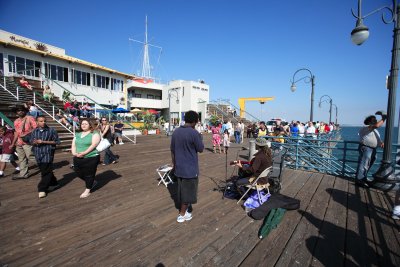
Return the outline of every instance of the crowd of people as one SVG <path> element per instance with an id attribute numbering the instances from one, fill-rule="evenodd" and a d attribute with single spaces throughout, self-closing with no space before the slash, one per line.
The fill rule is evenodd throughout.
<path id="1" fill-rule="evenodd" d="M 204 127 L 198 120 L 198 114 L 193 111 L 185 113 L 185 122 L 173 132 L 171 143 L 171 152 L 175 175 L 178 180 L 178 195 L 180 206 L 177 222 L 189 221 L 193 217 L 190 211 L 191 205 L 197 203 L 198 171 L 198 160 L 197 153 L 201 153 L 204 149 L 203 139 L 202 135 L 209 131 L 212 135 L 213 153 L 226 153 L 231 141 L 242 144 L 245 130 L 247 137 L 255 138 L 255 143 L 258 151 L 252 161 L 246 163 L 239 161 L 235 165 L 239 167 L 240 178 L 235 182 L 239 188 L 250 183 L 249 176 L 256 177 L 266 168 L 272 165 L 270 142 L 261 137 L 273 135 L 272 142 L 285 142 L 285 137 L 301 137 L 316 138 L 318 134 L 327 133 L 335 130 L 337 126 L 332 123 L 314 122 L 302 123 L 298 121 L 287 123 L 278 121 L 270 129 L 263 121 L 246 125 L 241 121 L 233 123 L 229 120 Z M 4 172 L 7 163 L 11 163 L 16 169 L 16 173 L 11 179 L 16 180 L 29 178 L 29 164 L 37 166 L 41 174 L 41 179 L 37 186 L 39 198 L 45 198 L 49 192 L 55 191 L 59 185 L 53 171 L 53 165 L 55 148 L 60 142 L 57 131 L 46 124 L 46 118 L 32 110 L 33 103 L 29 102 L 25 105 L 18 105 L 12 110 L 19 116 L 14 122 L 14 130 L 4 126 L 0 127 L 0 133 L 2 149 L 0 160 L 0 177 L 4 176 Z M 72 143 L 71 150 L 73 158 L 73 167 L 78 177 L 85 181 L 85 188 L 79 198 L 85 198 L 91 195 L 91 191 L 96 184 L 95 178 L 98 165 L 117 164 L 119 157 L 112 152 L 111 147 L 104 149 L 103 161 L 100 160 L 100 153 L 97 149 L 101 139 L 107 139 L 112 144 L 122 144 L 122 133 L 124 125 L 120 120 L 113 125 L 105 118 L 101 118 L 96 127 L 89 118 L 81 118 L 75 126 L 80 127 L 80 131 L 76 133 Z M 355 184 L 368 187 L 369 183 L 367 173 L 374 161 L 377 147 L 384 145 L 376 131 L 384 122 L 387 116 L 382 114 L 382 119 L 378 121 L 375 116 L 370 116 L 364 121 L 365 127 L 360 130 L 359 161 Z M 64 117 L 60 111 L 57 115 L 62 124 L 73 125 L 75 121 Z M 71 116 L 78 114 L 74 104 L 65 106 Z M 395 206 L 393 213 L 394 218 L 400 218 L 400 206 Z"/>
<path id="2" fill-rule="evenodd" d="M 53 191 L 59 186 L 56 178 L 53 172 L 53 164 L 55 148 L 60 142 L 57 131 L 46 124 L 46 117 L 39 114 L 32 116 L 28 105 L 18 105 L 11 110 L 17 114 L 17 118 L 14 122 L 14 128 L 3 126 L 0 127 L 1 154 L 0 155 L 0 177 L 3 177 L 7 162 L 10 163 L 16 168 L 12 180 L 28 179 L 30 175 L 29 170 L 29 165 L 38 167 L 41 174 L 41 179 L 37 186 L 39 198 L 46 197 L 49 192 Z M 79 197 L 84 198 L 90 196 L 90 191 L 94 186 L 94 179 L 98 163 L 100 162 L 100 153 L 95 149 L 102 138 L 106 139 L 112 144 L 123 144 L 122 139 L 123 124 L 120 120 L 113 126 L 108 122 L 106 118 L 102 118 L 96 127 L 93 121 L 84 117 L 80 122 L 80 132 L 76 133 L 72 143 L 71 149 L 73 157 L 73 167 L 79 177 L 85 181 L 86 189 Z M 104 157 L 102 165 L 115 164 L 118 162 L 119 156 L 113 154 L 110 146 L 104 150 Z M 70 122 L 59 113 L 60 119 L 67 124 Z"/>

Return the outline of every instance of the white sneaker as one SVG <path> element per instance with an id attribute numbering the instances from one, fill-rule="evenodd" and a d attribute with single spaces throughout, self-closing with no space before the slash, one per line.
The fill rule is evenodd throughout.
<path id="1" fill-rule="evenodd" d="M 46 197 L 46 192 L 39 192 L 38 194 L 39 198 L 43 198 Z"/>
<path id="2" fill-rule="evenodd" d="M 185 214 L 184 216 L 183 214 L 183 216 L 179 214 L 177 218 L 177 222 L 180 223 L 185 222 L 183 221 L 188 221 L 192 219 L 192 217 L 191 213 L 190 213 L 186 211 Z"/>
<path id="3" fill-rule="evenodd" d="M 125 143 L 121 142 L 120 141 L 119 145 L 123 145 Z"/>

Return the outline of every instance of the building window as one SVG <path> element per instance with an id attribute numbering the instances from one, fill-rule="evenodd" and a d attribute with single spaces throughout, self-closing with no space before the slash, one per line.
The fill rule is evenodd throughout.
<path id="1" fill-rule="evenodd" d="M 45 75 L 50 79 L 59 81 L 68 82 L 68 68 L 66 68 L 59 66 L 53 65 L 46 63 L 45 64 Z"/>
<path id="2" fill-rule="evenodd" d="M 155 99 L 160 100 L 162 99 L 161 96 L 155 96 Z"/>
<path id="3" fill-rule="evenodd" d="M 15 57 L 14 56 L 8 55 L 8 56 L 9 72 L 14 73 L 16 73 L 15 61 Z"/>
<path id="4" fill-rule="evenodd" d="M 8 56 L 9 72 L 14 73 L 21 75 L 36 77 L 39 77 L 40 75 L 41 62 L 23 58 L 21 57 L 17 57 L 10 55 Z"/>
<path id="5" fill-rule="evenodd" d="M 134 97 L 137 98 L 141 98 L 141 94 L 136 94 L 135 92 Z"/>
<path id="6" fill-rule="evenodd" d="M 3 76 L 4 72 L 4 68 L 3 64 L 4 58 L 3 60 L 3 55 L 4 54 L 0 53 L 0 71 Z"/>
<path id="7" fill-rule="evenodd" d="M 150 99 L 154 99 L 154 95 L 150 94 L 147 94 L 147 98 Z"/>

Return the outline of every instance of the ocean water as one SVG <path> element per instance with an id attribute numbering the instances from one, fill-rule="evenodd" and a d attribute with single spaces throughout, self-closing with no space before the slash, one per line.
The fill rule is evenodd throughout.
<path id="1" fill-rule="evenodd" d="M 340 130 L 340 140 L 345 141 L 353 141 L 358 142 L 359 138 L 358 133 L 362 126 L 343 126 Z M 356 169 L 357 168 L 358 154 L 359 156 L 358 149 L 358 144 L 349 143 L 345 145 L 347 149 L 346 152 L 346 164 Z M 383 149 L 378 148 L 377 153 L 377 158 L 369 173 L 369 176 L 377 170 L 381 162 Z M 340 149 L 338 149 L 333 151 L 333 155 L 340 159 L 344 157 L 343 153 L 345 144 L 339 142 L 336 147 Z M 397 143 L 398 135 L 397 131 L 398 127 L 393 128 L 392 143 Z M 382 127 L 377 129 L 383 141 L 384 140 L 385 134 L 385 129 L 386 128 Z M 392 151 L 396 151 L 393 146 Z"/>
<path id="2" fill-rule="evenodd" d="M 361 126 L 343 126 L 340 128 L 341 136 L 341 140 L 346 141 L 357 141 L 359 140 L 358 135 L 359 130 L 363 127 Z M 393 128 L 392 141 L 393 143 L 397 143 L 398 135 L 397 130 L 398 132 L 398 127 Z M 378 133 L 379 131 L 382 140 L 384 140 L 385 132 L 385 127 L 382 127 L 378 128 Z"/>

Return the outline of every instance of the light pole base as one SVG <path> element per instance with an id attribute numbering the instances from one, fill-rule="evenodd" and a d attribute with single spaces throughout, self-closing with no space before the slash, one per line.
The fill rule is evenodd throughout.
<path id="1" fill-rule="evenodd" d="M 395 172 L 393 165 L 391 163 L 383 162 L 382 162 L 380 167 L 376 173 L 374 174 L 373 175 L 374 179 L 373 183 L 386 183 L 391 184 L 396 183 L 400 183 L 400 177 L 396 177 L 394 172 Z"/>

